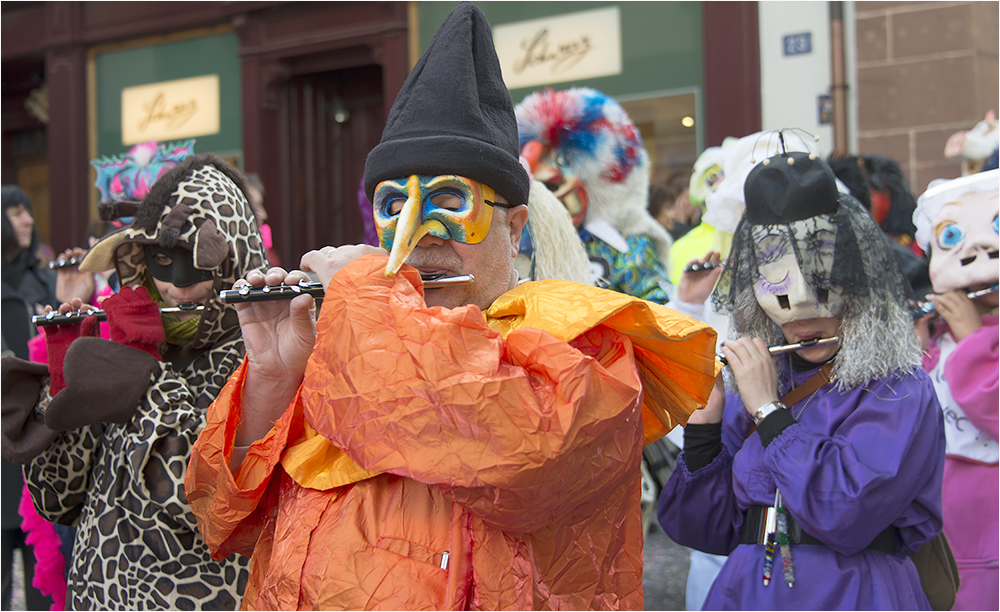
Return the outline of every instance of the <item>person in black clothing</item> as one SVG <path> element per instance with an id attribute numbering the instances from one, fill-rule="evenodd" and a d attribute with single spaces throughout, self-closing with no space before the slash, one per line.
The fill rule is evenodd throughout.
<path id="1" fill-rule="evenodd" d="M 35 332 L 30 322 L 30 317 L 41 312 L 45 305 L 59 306 L 56 297 L 56 273 L 39 265 L 37 254 L 41 242 L 34 225 L 31 203 L 26 193 L 16 185 L 6 185 L 1 188 L 4 214 L 2 218 L 3 232 L 2 295 L 3 337 L 4 349 L 24 359 L 28 358 L 27 341 Z"/>
<path id="2" fill-rule="evenodd" d="M 933 290 L 929 275 L 928 260 L 915 252 L 913 242 L 916 230 L 911 219 L 917 203 L 897 162 L 877 155 L 830 157 L 829 164 L 836 177 L 849 189 L 851 194 L 871 213 L 882 230 L 891 240 L 891 251 L 905 280 L 904 287 L 907 301 L 915 302 L 921 300 Z"/>
<path id="3" fill-rule="evenodd" d="M 32 316 L 49 304 L 58 306 L 56 295 L 56 273 L 40 266 L 36 254 L 40 245 L 40 239 L 34 226 L 30 199 L 22 189 L 14 185 L 3 185 L 2 190 L 2 202 L 4 213 L 0 219 L 2 226 L 2 325 L 3 353 L 28 359 L 27 341 L 35 332 L 30 321 Z M 23 480 L 20 467 L 2 459 L 2 506 L 0 512 L 2 519 L 2 609 L 11 610 L 13 552 L 20 548 L 24 565 L 26 608 L 30 610 L 48 610 L 52 602 L 31 585 L 35 564 L 33 552 L 25 542 L 25 535 L 21 529 L 21 518 L 17 511 L 23 487 Z"/>

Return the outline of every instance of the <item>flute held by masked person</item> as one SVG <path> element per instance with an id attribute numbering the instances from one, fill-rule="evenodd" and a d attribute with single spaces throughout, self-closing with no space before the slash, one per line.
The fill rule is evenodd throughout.
<path id="1" fill-rule="evenodd" d="M 227 304 L 259 301 L 290 300 L 302 294 L 310 295 L 321 300 L 326 292 L 320 282 L 301 281 L 297 284 L 291 285 L 266 286 L 259 288 L 252 288 L 248 285 L 244 285 L 238 289 L 220 291 L 220 301 Z M 451 276 L 429 277 L 423 278 L 423 287 L 428 290 L 456 286 L 462 286 L 471 284 L 475 281 L 473 275 Z"/>
<path id="2" fill-rule="evenodd" d="M 32 316 L 32 324 L 41 327 L 55 325 L 79 324 L 90 315 L 96 316 L 97 321 L 107 321 L 106 311 L 98 309 L 90 309 L 61 314 L 55 310 L 39 315 Z M 160 308 L 161 314 L 188 314 L 202 312 L 205 307 L 201 304 L 187 304 L 182 306 Z"/>
<path id="3" fill-rule="evenodd" d="M 918 302 L 917 306 L 909 311 L 913 319 L 918 319 L 927 315 L 936 314 L 936 308 L 933 302 L 928 301 L 924 302 Z M 1000 289 L 1000 285 L 993 285 L 993 286 L 979 290 L 967 293 L 968 299 L 975 299 L 996 292 Z"/>
<path id="4" fill-rule="evenodd" d="M 725 262 L 723 261 L 715 262 L 696 263 L 683 267 L 683 273 L 706 271 L 725 266 Z"/>
<path id="5" fill-rule="evenodd" d="M 82 262 L 83 258 L 81 257 L 72 256 L 68 258 L 61 258 L 50 261 L 47 265 L 49 269 L 56 269 L 56 270 L 67 267 L 75 266 Z"/>
<path id="6" fill-rule="evenodd" d="M 788 353 L 795 352 L 809 348 L 828 345 L 839 342 L 839 338 L 836 336 L 825 338 L 814 338 L 791 344 L 783 345 L 779 345 L 768 347 L 768 351 L 771 356 L 776 356 Z M 727 359 L 722 355 L 716 355 L 717 359 L 724 365 L 728 365 Z"/>

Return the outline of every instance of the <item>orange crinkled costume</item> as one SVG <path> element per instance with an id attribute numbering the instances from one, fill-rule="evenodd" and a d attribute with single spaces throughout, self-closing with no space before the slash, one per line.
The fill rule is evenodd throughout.
<path id="1" fill-rule="evenodd" d="M 209 410 L 206 426 L 196 445 L 187 475 L 187 494 L 207 543 L 219 558 L 234 552 L 253 556 L 243 607 L 252 609 L 642 609 L 642 534 L 639 506 L 641 448 L 707 401 L 716 373 L 714 330 L 665 308 L 621 294 L 561 281 L 528 282 L 500 297 L 484 315 L 476 306 L 447 309 L 425 307 L 418 273 L 407 265 L 393 278 L 384 278 L 385 256 L 365 256 L 342 269 L 330 283 L 319 320 L 317 343 L 297 397 L 266 436 L 251 446 L 237 474 L 227 467 L 241 413 L 245 362 Z"/>

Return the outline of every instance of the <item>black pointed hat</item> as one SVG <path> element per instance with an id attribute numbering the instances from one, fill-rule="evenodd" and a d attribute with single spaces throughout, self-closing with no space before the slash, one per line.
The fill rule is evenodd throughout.
<path id="1" fill-rule="evenodd" d="M 744 191 L 746 205 L 745 216 L 748 222 L 754 225 L 786 224 L 837 211 L 840 197 L 833 172 L 827 163 L 815 155 L 800 152 L 778 154 L 765 160 L 752 169 L 745 182 Z"/>
<path id="2" fill-rule="evenodd" d="M 379 144 L 369 154 L 366 160 L 364 186 L 369 199 L 373 198 L 375 187 L 381 181 L 417 174 L 426 175 L 455 174 L 477 180 L 493 188 L 514 205 L 527 203 L 530 183 L 528 175 L 519 162 L 518 132 L 511 99 L 503 80 L 488 21 L 479 9 L 469 2 L 463 2 L 453 10 L 438 29 L 427 48 L 407 78 L 393 104 Z"/>

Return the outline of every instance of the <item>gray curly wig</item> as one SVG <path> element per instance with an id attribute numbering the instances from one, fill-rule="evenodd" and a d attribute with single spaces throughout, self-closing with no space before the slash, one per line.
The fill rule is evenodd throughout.
<path id="1" fill-rule="evenodd" d="M 913 320 L 904 306 L 905 293 L 903 279 L 891 251 L 888 240 L 862 205 L 850 195 L 841 194 L 835 215 L 837 230 L 833 274 L 842 288 L 845 305 L 840 333 L 841 345 L 834 359 L 833 374 L 841 391 L 857 388 L 872 380 L 892 376 L 900 377 L 912 371 L 921 364 L 921 351 L 913 326 Z M 755 243 L 751 236 L 752 225 L 743 218 L 737 227 L 726 269 L 712 297 L 716 310 L 730 314 L 730 338 L 761 337 L 769 346 L 787 344 L 780 327 L 772 321 L 758 303 L 753 287 L 759 276 Z M 779 394 L 785 394 L 792 383 L 789 356 L 778 357 Z M 736 389 L 728 366 L 724 372 L 728 388 Z"/>

